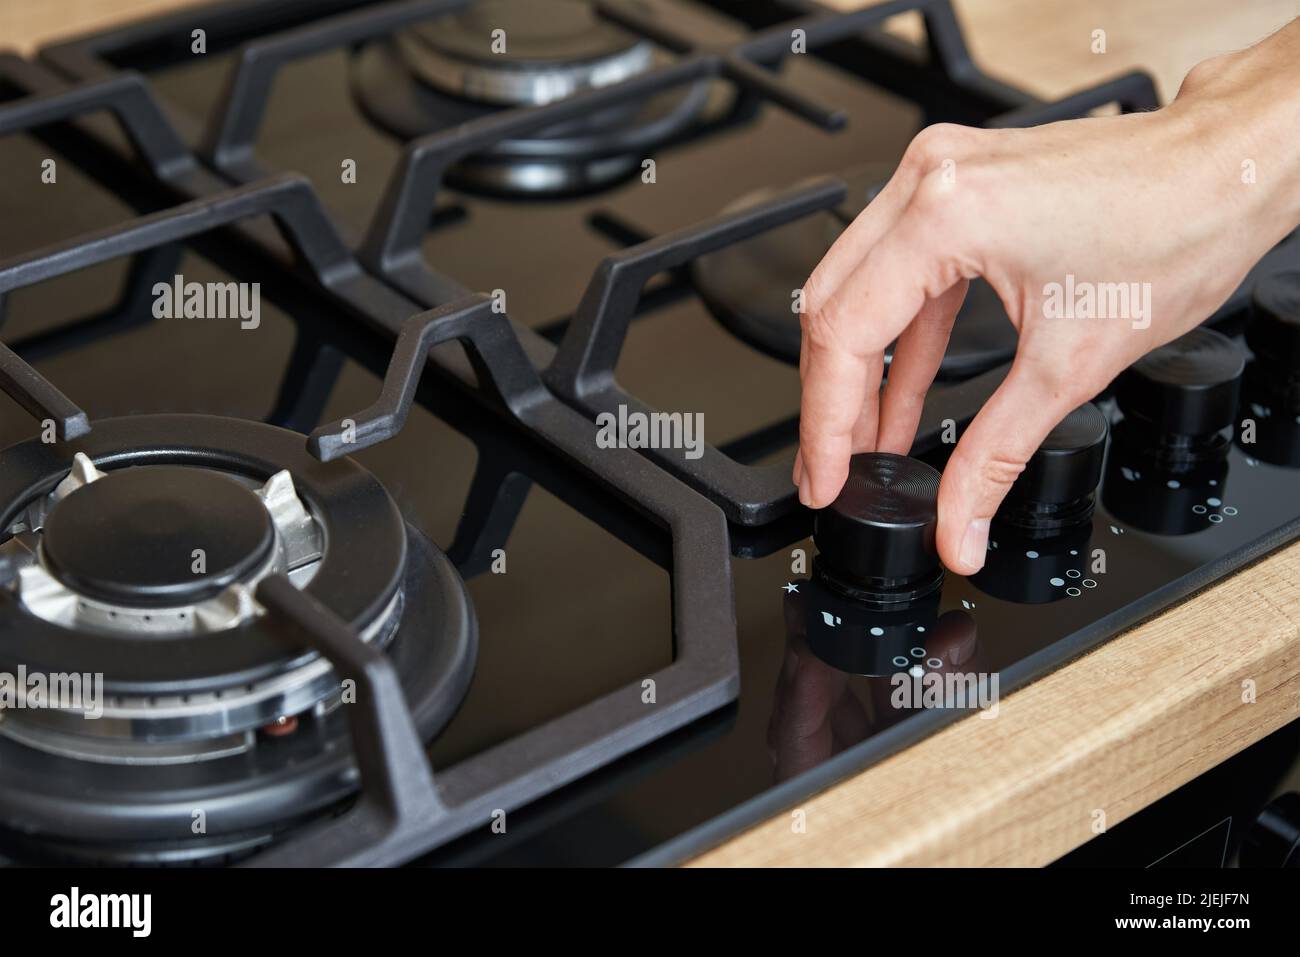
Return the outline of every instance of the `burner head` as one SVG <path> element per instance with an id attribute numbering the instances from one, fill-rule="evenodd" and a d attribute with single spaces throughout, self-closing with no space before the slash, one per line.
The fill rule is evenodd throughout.
<path id="1" fill-rule="evenodd" d="M 625 80 L 655 67 L 657 55 L 650 44 L 597 16 L 590 4 L 576 0 L 485 0 L 465 10 L 363 45 L 352 60 L 351 89 L 360 109 L 373 123 L 405 141 L 452 129 L 515 106 L 537 106 Z M 541 130 L 490 144 L 446 170 L 446 182 L 455 188 L 495 196 L 564 197 L 606 188 L 637 174 L 648 154 L 700 122 L 732 108 L 734 99 L 725 88 L 713 103 L 714 84 L 704 81 L 629 100 Z M 494 40 L 504 43 L 504 52 L 494 52 Z"/>
<path id="2" fill-rule="evenodd" d="M 171 466 L 156 466 L 119 470 L 80 488 L 57 503 L 46 516 L 41 547 L 49 569 L 72 590 L 107 602 L 131 605 L 177 606 L 211 598 L 233 583 L 247 577 L 270 558 L 276 533 L 268 510 L 254 492 L 232 478 L 208 470 Z"/>
<path id="3" fill-rule="evenodd" d="M 591 5 L 581 0 L 480 0 L 467 9 L 403 31 L 397 38 L 398 46 L 413 72 L 425 83 L 448 94 L 497 105 L 540 105 L 568 97 L 579 91 L 620 82 L 651 67 L 651 45 L 598 16 Z"/>
<path id="4" fill-rule="evenodd" d="M 27 441 L 0 452 L 0 672 L 81 675 L 86 694 L 4 711 L 0 732 L 0 846 L 28 841 L 96 862 L 201 861 L 247 851 L 350 798 L 356 786 L 345 691 L 332 661 L 300 643 L 256 602 L 256 586 L 267 574 L 281 574 L 313 596 L 368 645 L 391 657 L 416 728 L 428 740 L 451 718 L 469 686 L 478 634 L 465 583 L 448 557 L 407 523 L 380 482 L 348 456 L 324 464 L 308 453 L 304 435 L 259 423 L 208 416 L 161 415 L 96 421 L 93 431 L 69 443 Z M 206 834 L 194 835 L 189 810 L 220 806 Z M 23 821 L 20 835 L 5 827 Z"/>
<path id="5" fill-rule="evenodd" d="M 801 323 L 791 295 L 803 285 L 842 232 L 869 203 L 892 174 L 892 166 L 872 164 L 843 176 L 850 188 L 850 199 L 840 206 L 814 214 L 699 258 L 692 267 L 695 285 L 711 314 L 735 336 L 773 357 L 797 365 L 801 346 Z M 970 284 L 968 295 L 958 315 L 938 374 L 946 378 L 966 378 L 1010 360 L 1016 349 L 1016 334 L 994 289 L 978 278 Z M 733 212 L 753 206 L 773 196 L 776 190 L 760 190 L 731 203 L 723 212 Z"/>

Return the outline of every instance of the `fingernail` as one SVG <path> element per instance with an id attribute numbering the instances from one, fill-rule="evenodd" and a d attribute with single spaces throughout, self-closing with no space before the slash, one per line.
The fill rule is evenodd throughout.
<path id="1" fill-rule="evenodd" d="M 807 507 L 812 507 L 811 484 L 805 473 L 801 478 L 799 485 L 799 499 L 802 504 Z"/>
<path id="2" fill-rule="evenodd" d="M 979 570 L 985 564 L 990 523 L 989 519 L 977 519 L 971 521 L 967 528 L 962 541 L 959 558 L 964 566 L 970 567 L 974 570 Z"/>

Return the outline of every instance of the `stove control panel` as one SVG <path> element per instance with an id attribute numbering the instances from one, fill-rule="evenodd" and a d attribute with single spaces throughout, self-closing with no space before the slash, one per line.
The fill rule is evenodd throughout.
<path id="1" fill-rule="evenodd" d="M 886 606 L 912 601 L 936 590 L 942 581 L 943 571 L 934 545 L 940 472 L 926 464 L 908 457 L 885 453 L 866 453 L 852 457 L 848 479 L 836 501 L 816 514 L 814 539 L 818 552 L 814 567 L 819 577 L 830 587 L 848 596 Z"/>

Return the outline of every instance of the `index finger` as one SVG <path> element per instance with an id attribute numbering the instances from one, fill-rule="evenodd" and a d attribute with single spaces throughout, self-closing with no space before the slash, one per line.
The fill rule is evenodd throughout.
<path id="1" fill-rule="evenodd" d="M 934 253 L 928 251 L 917 215 L 907 214 L 874 247 L 819 310 L 804 317 L 802 346 L 803 386 L 800 428 L 800 453 L 804 472 L 799 499 L 807 506 L 820 509 L 835 499 L 847 478 L 852 448 L 852 432 L 869 388 L 879 389 L 881 363 L 875 360 L 907 326 L 932 294 L 940 294 L 953 284 L 946 282 Z"/>

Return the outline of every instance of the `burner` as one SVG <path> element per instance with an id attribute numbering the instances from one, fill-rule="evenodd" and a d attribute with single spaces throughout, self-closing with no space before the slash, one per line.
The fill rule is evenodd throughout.
<path id="1" fill-rule="evenodd" d="M 771 356 L 792 363 L 798 363 L 801 341 L 800 318 L 794 310 L 793 292 L 800 289 L 837 238 L 871 200 L 892 174 L 892 167 L 873 163 L 843 176 L 850 188 L 847 202 L 697 259 L 693 271 L 696 287 L 713 315 L 734 335 Z M 1008 361 L 1015 354 L 1016 334 L 993 287 L 979 279 L 973 281 L 953 328 L 939 374 L 946 378 L 967 378 Z M 741 198 L 723 210 L 729 213 L 755 206 L 776 194 L 776 190 L 766 188 Z"/>
<path id="2" fill-rule="evenodd" d="M 589 4 L 573 0 L 494 0 L 363 46 L 355 57 L 352 74 L 353 91 L 363 112 L 379 126 L 404 139 L 413 139 L 477 120 L 511 106 L 536 106 L 619 82 L 653 68 L 657 57 L 648 43 L 599 18 Z M 711 86 L 704 82 L 600 110 L 577 121 L 558 124 L 537 135 L 505 140 L 455 165 L 447 173 L 447 182 L 456 188 L 498 195 L 564 196 L 602 188 L 638 172 L 647 153 L 683 131 L 703 113 Z M 505 52 L 493 52 L 494 30 L 504 30 Z"/>
<path id="3" fill-rule="evenodd" d="M 653 63 L 652 46 L 599 17 L 589 3 L 577 0 L 481 0 L 468 9 L 407 30 L 398 36 L 397 44 L 407 64 L 422 81 L 446 93 L 496 105 L 541 105 L 573 95 L 580 90 L 614 84 L 648 69 Z"/>
<path id="4" fill-rule="evenodd" d="M 18 560 L 17 594 L 27 610 L 38 617 L 61 625 L 131 632 L 166 633 L 222 630 L 247 619 L 251 613 L 245 594 L 270 573 L 289 572 L 301 587 L 312 578 L 320 564 L 322 531 L 298 497 L 289 471 L 278 472 L 257 489 L 244 477 L 201 468 L 147 465 L 102 473 L 84 453 L 77 452 L 68 475 L 47 495 L 32 502 L 1 552 Z"/>
<path id="5" fill-rule="evenodd" d="M 54 445 L 31 441 L 0 452 L 0 520 L 10 536 L 0 548 L 0 568 L 10 587 L 0 591 L 0 672 L 48 675 L 102 675 L 101 717 L 90 721 L 86 701 L 7 710 L 0 714 L 0 765 L 17 770 L 0 789 L 5 820 L 54 840 L 115 842 L 103 851 L 109 860 L 187 859 L 228 852 L 235 833 L 258 845 L 292 821 L 336 805 L 354 790 L 344 689 L 328 661 L 272 632 L 252 594 L 258 581 L 282 573 L 392 658 L 420 733 L 430 738 L 452 717 L 468 686 L 476 652 L 476 627 L 465 585 L 447 557 L 406 523 L 378 481 L 348 457 L 323 464 L 308 453 L 303 435 L 259 423 L 203 416 L 164 415 L 102 421 L 76 442 Z M 202 840 L 193 841 L 188 807 L 221 808 L 237 790 L 240 799 Z"/>

